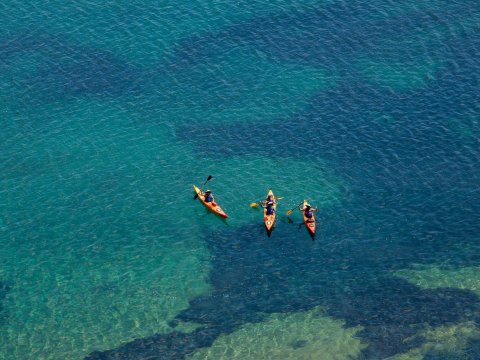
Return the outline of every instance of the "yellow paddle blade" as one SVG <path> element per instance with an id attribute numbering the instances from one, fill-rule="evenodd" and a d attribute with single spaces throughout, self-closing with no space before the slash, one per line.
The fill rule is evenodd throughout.
<path id="1" fill-rule="evenodd" d="M 288 210 L 286 213 L 287 216 L 291 215 L 293 211 L 294 210 Z"/>
<path id="2" fill-rule="evenodd" d="M 251 202 L 250 207 L 255 208 L 259 207 L 258 206 L 258 203 L 252 203 Z"/>

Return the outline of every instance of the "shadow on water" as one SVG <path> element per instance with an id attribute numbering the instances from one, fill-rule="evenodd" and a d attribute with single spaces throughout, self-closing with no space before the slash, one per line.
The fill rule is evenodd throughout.
<path id="1" fill-rule="evenodd" d="M 391 162 L 399 170 L 420 160 L 419 169 L 425 161 L 434 164 L 434 160 L 443 161 L 445 156 L 458 161 L 458 166 L 466 165 L 465 160 L 474 159 L 480 144 L 478 138 L 460 139 L 452 128 L 464 117 L 471 116 L 477 106 L 477 87 L 474 82 L 466 83 L 460 79 L 469 79 L 471 74 L 477 73 L 480 66 L 480 59 L 465 61 L 462 55 L 455 57 L 450 53 L 452 66 L 438 72 L 436 81 L 431 83 L 425 88 L 408 90 L 397 94 L 388 89 L 378 89 L 367 83 L 359 83 L 362 79 L 345 79 L 335 87 L 319 93 L 312 101 L 308 109 L 290 118 L 280 119 L 266 124 L 246 122 L 235 127 L 218 125 L 191 124 L 189 128 L 177 133 L 179 137 L 193 142 L 199 151 L 208 156 L 216 156 L 219 147 L 223 148 L 222 156 L 236 156 L 262 153 L 272 157 L 280 156 L 275 144 L 281 143 L 284 149 L 281 156 L 301 157 L 308 156 L 327 159 L 346 170 L 355 162 L 373 160 L 381 167 Z M 480 33 L 469 39 L 472 46 L 480 47 Z M 458 44 L 449 44 L 453 51 L 463 54 L 467 51 Z M 207 142 L 199 134 L 199 129 L 210 133 L 211 140 Z M 297 145 L 303 143 L 316 144 L 306 148 Z M 272 136 L 260 138 L 257 134 L 268 133 Z M 464 141 L 471 143 L 469 147 L 464 146 Z M 426 152 L 434 159 L 426 158 Z M 470 125 L 475 129 L 475 122 Z M 448 163 L 453 165 L 456 161 Z"/>
<path id="2" fill-rule="evenodd" d="M 412 9 L 408 13 L 397 15 L 393 12 L 388 16 L 385 12 L 391 12 L 392 8 L 383 10 L 384 6 L 388 8 L 390 4 L 380 1 L 370 2 L 368 7 L 361 1 L 345 2 L 335 2 L 288 13 L 280 12 L 271 14 L 213 32 L 190 37 L 180 42 L 174 62 L 179 67 L 205 62 L 210 58 L 228 49 L 249 44 L 273 59 L 303 64 L 333 67 L 350 64 L 352 60 L 362 56 L 380 56 L 397 62 L 406 58 L 420 56 L 428 56 L 435 52 L 436 48 L 442 45 L 442 37 L 434 36 L 428 41 L 423 41 L 422 36 L 446 22 L 451 23 L 460 22 L 465 19 L 465 14 L 478 15 L 478 2 L 471 0 L 465 2 L 440 5 L 432 4 L 432 9 Z M 408 46 L 400 46 L 406 39 L 410 40 Z"/>
<path id="3" fill-rule="evenodd" d="M 337 86 L 318 93 L 307 110 L 294 116 L 267 123 L 252 123 L 245 119 L 245 124 L 221 125 L 189 124 L 188 128 L 181 123 L 177 133 L 180 138 L 194 142 L 201 153 L 215 157 L 219 147 L 223 149 L 222 156 L 262 153 L 273 157 L 286 155 L 297 157 L 308 155 L 328 159 L 345 169 L 351 166 L 352 162 L 376 157 L 380 161 L 395 161 L 399 167 L 417 161 L 418 155 L 427 152 L 436 157 L 458 158 L 458 153 L 447 149 L 465 151 L 451 127 L 463 117 L 471 117 L 473 111 L 478 111 L 478 70 L 480 66 L 480 58 L 476 51 L 480 46 L 480 32 L 452 34 L 433 42 L 426 41 L 431 47 L 427 59 L 404 55 L 407 46 L 400 46 L 392 62 L 404 66 L 427 63 L 440 59 L 443 65 L 435 70 L 433 78 L 425 79 L 421 86 L 396 92 L 389 86 L 368 82 L 363 73 L 353 66 L 352 60 L 364 56 L 361 51 L 367 52 L 367 59 L 390 62 L 384 51 L 392 46 L 375 47 L 364 43 L 372 38 L 373 31 L 379 33 L 374 38 L 389 39 L 392 33 L 401 34 L 405 31 L 404 22 L 411 33 L 419 30 L 413 18 L 396 17 L 386 20 L 386 24 L 371 21 L 367 15 L 363 18 L 350 9 L 335 6 L 331 9 L 307 14 L 311 21 L 305 23 L 303 17 L 269 21 L 255 20 L 256 26 L 243 26 L 229 31 L 240 34 L 243 28 L 247 39 L 232 40 L 228 31 L 225 36 L 225 41 L 232 41 L 236 44 L 251 39 L 264 39 L 265 44 L 252 43 L 264 52 L 275 52 L 274 59 L 284 53 L 292 61 L 301 62 L 301 57 L 294 57 L 297 53 L 309 57 L 309 61 L 324 67 L 336 66 L 342 75 Z M 195 38 L 191 45 L 211 52 L 220 51 L 227 45 L 213 35 L 203 47 Z M 435 17 L 420 12 L 419 17 L 426 16 L 422 24 L 428 28 L 438 24 L 438 18 L 446 18 L 449 24 L 451 12 L 457 12 L 451 9 L 445 14 L 439 14 Z M 337 21 L 333 27 L 332 21 L 323 11 L 344 12 L 340 19 L 351 16 L 356 21 Z M 480 148 L 478 138 L 470 138 L 471 150 Z M 288 30 L 296 26 L 306 30 L 293 36 Z M 479 11 L 478 4 L 468 3 L 474 13 Z M 318 144 L 305 149 L 297 145 L 303 143 Z M 279 154 L 276 146 L 279 142 L 286 149 Z M 210 132 L 209 142 L 198 134 Z M 351 42 L 361 47 L 347 46 L 342 51 L 342 45 Z M 401 146 L 403 153 L 398 158 L 396 148 Z M 373 49 L 380 48 L 381 54 L 369 53 Z M 297 52 L 290 50 L 289 44 L 299 48 Z M 189 50 L 185 50 L 182 56 L 188 58 Z M 201 61 L 202 57 L 193 56 L 194 61 Z M 265 133 L 270 133 L 271 137 L 258 137 Z M 472 125 L 478 131 L 478 126 L 473 121 Z M 333 43 L 326 38 L 336 39 Z M 408 32 L 401 36 L 409 37 Z M 419 39 L 418 44 L 426 42 Z"/>
<path id="4" fill-rule="evenodd" d="M 109 97 L 119 96 L 127 92 L 135 92 L 138 88 L 138 80 L 143 75 L 133 67 L 110 52 L 69 43 L 61 36 L 43 33 L 38 33 L 33 31 L 20 33 L 10 37 L 0 39 L 0 59 L 7 68 L 18 57 L 34 53 L 40 56 L 42 60 L 37 63 L 37 68 L 11 79 L 12 85 L 23 94 L 27 88 L 30 98 L 36 98 L 42 101 L 56 101 L 70 96 L 90 94 Z"/>
<path id="5" fill-rule="evenodd" d="M 194 322 L 204 326 L 189 334 L 175 333 L 137 340 L 112 351 L 92 353 L 87 359 L 141 359 L 148 355 L 163 359 L 178 359 L 200 347 L 208 346 L 221 334 L 230 333 L 243 324 L 259 322 L 269 313 L 304 311 L 323 304 L 330 316 L 346 321 L 347 326 L 361 325 L 364 329 L 358 334 L 369 347 L 363 353 L 365 358 L 377 359 L 406 351 L 422 342 L 422 338 L 415 338 L 416 331 L 427 325 L 436 326 L 470 319 L 473 313 L 480 311 L 479 298 L 470 291 L 451 289 L 423 290 L 401 279 L 392 277 L 388 270 L 396 265 L 396 257 L 403 258 L 403 252 L 408 252 L 401 242 L 388 244 L 395 249 L 385 254 L 379 253 L 378 244 L 374 242 L 359 244 L 346 243 L 342 246 L 308 241 L 303 237 L 296 236 L 294 227 L 283 227 L 270 242 L 262 242 L 254 235 L 256 226 L 251 225 L 237 230 L 222 231 L 207 239 L 213 260 L 210 281 L 213 287 L 213 294 L 192 299 L 189 308 L 178 315 L 176 321 Z M 389 257 L 379 263 L 372 254 Z"/>
<path id="6" fill-rule="evenodd" d="M 471 356 L 471 358 L 476 359 L 480 358 L 480 343 L 479 339 L 470 339 L 467 343 L 465 353 L 469 356 Z M 479 319 L 477 319 L 477 323 L 479 323 Z M 426 359 L 428 360 L 428 358 L 424 358 Z"/>

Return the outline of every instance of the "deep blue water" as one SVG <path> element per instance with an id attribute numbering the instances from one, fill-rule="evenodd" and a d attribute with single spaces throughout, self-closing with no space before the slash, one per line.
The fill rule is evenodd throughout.
<path id="1" fill-rule="evenodd" d="M 319 235 L 310 240 L 296 217 L 292 225 L 282 215 L 270 239 L 265 237 L 261 222 L 250 220 L 221 227 L 198 217 L 199 225 L 188 236 L 208 249 L 208 293 L 188 299 L 188 305 L 168 320 L 171 330 L 124 342 L 110 349 L 91 348 L 86 359 L 180 359 L 249 323 L 261 323 L 269 314 L 307 311 L 321 304 L 329 316 L 345 322 L 345 327 L 362 326 L 357 336 L 365 346 L 359 359 L 384 359 L 420 347 L 427 342 L 421 330 L 470 322 L 480 327 L 480 304 L 477 290 L 457 286 L 424 288 L 395 275 L 396 271 L 426 266 L 450 269 L 480 268 L 479 234 L 480 230 L 480 5 L 478 1 L 420 3 L 368 1 L 352 1 L 291 6 L 283 2 L 257 14 L 250 14 L 248 1 L 236 17 L 193 31 L 167 42 L 165 54 L 158 62 L 154 55 L 137 53 L 96 41 L 109 19 L 120 30 L 125 23 L 147 21 L 147 10 L 119 5 L 126 19 L 116 18 L 113 12 L 79 38 L 39 25 L 18 27 L 2 33 L 0 41 L 0 68 L 8 72 L 10 82 L 1 89 L 5 128 L 11 127 L 1 146 L 2 194 L 15 197 L 13 178 L 26 187 L 36 186 L 25 178 L 57 171 L 35 158 L 27 143 L 70 130 L 72 140 L 79 129 L 58 122 L 56 115 L 64 114 L 75 99 L 95 99 L 102 106 L 113 104 L 128 120 L 125 129 L 107 118 L 108 136 L 121 148 L 129 132 L 143 139 L 153 129 L 168 126 L 168 141 L 188 147 L 192 155 L 176 158 L 160 145 L 159 155 L 139 151 L 136 166 L 159 160 L 155 171 L 136 173 L 134 164 L 120 171 L 112 166 L 88 185 L 85 226 L 95 223 L 93 230 L 75 240 L 86 245 L 95 235 L 107 242 L 112 227 L 126 238 L 144 235 L 149 241 L 176 228 L 173 221 L 149 219 L 148 211 L 156 206 L 152 200 L 142 215 L 120 215 L 121 221 L 100 223 L 96 220 L 112 197 L 119 204 L 135 189 L 140 189 L 135 196 L 148 199 L 152 194 L 141 190 L 142 179 L 171 174 L 185 179 L 174 184 L 160 181 L 151 187 L 163 189 L 154 195 L 173 202 L 162 190 L 179 192 L 203 176 L 190 169 L 199 160 L 205 172 L 217 175 L 219 162 L 231 161 L 229 172 L 236 180 L 240 192 L 259 191 L 241 183 L 260 182 L 268 167 L 244 170 L 241 159 L 260 157 L 280 162 L 306 163 L 298 181 L 313 187 L 320 181 L 307 165 L 315 164 L 342 181 L 337 185 L 340 200 L 319 210 Z M 231 74 L 244 68 L 230 54 L 241 48 L 278 67 L 319 69 L 332 81 L 326 86 L 305 90 L 304 105 L 273 111 L 277 103 L 267 99 L 269 82 L 261 91 L 262 76 L 252 79 L 248 73 Z M 480 358 L 479 338 L 470 337 L 461 348 L 447 350 L 428 348 L 422 355 L 424 359 Z M 270 109 L 271 117 L 260 118 L 246 109 L 242 122 L 228 117 L 250 92 L 259 99 L 244 103 Z M 31 224 L 18 230 L 9 219 L 1 233 L 6 244 L 19 234 L 25 238 L 39 229 Z M 0 273 L 0 303 L 16 283 L 7 269 Z M 39 65 L 29 73 L 18 73 L 18 58 L 32 56 Z M 152 21 L 160 39 L 175 35 L 162 32 L 162 9 Z M 179 322 L 193 322 L 201 326 L 189 333 L 176 329 Z M 3 202 L 1 218 L 14 219 L 12 207 Z M 204 20 L 217 15 L 214 4 L 206 3 Z M 117 35 L 121 45 L 135 40 L 135 31 L 127 36 Z M 75 157 L 81 165 L 91 158 L 66 154 L 65 164 Z M 122 185 L 117 178 L 133 175 L 137 181 Z M 15 135 L 27 144 L 20 148 L 8 140 Z M 0 320 L 8 326 L 8 314 L 0 304 Z M 142 234 L 129 232 L 136 224 L 146 224 Z M 83 113 L 72 121 L 81 121 L 92 114 Z M 295 87 L 295 79 L 290 79 L 285 88 Z M 179 156 L 188 151 L 182 147 L 174 152 Z M 76 199 L 70 206 L 74 208 L 84 200 Z M 288 104 L 293 92 L 280 101 Z M 154 42 L 139 35 L 139 42 Z M 175 239 L 182 239 L 182 233 L 175 233 Z M 143 288 L 141 276 L 135 281 Z M 113 211 L 123 214 L 120 205 Z"/>

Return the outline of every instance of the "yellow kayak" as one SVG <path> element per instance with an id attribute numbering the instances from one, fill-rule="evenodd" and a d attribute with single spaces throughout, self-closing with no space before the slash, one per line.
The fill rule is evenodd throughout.
<path id="1" fill-rule="evenodd" d="M 213 212 L 223 218 L 228 218 L 228 216 L 221 207 L 217 205 L 215 201 L 210 202 L 206 202 L 205 199 L 205 195 L 203 191 L 199 188 L 197 186 L 193 185 L 193 187 L 198 197 L 204 205 L 206 207 Z"/>

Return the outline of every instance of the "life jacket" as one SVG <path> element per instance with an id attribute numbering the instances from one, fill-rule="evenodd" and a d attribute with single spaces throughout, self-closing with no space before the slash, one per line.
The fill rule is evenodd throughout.
<path id="1" fill-rule="evenodd" d="M 275 211 L 273 205 L 269 205 L 268 207 L 267 205 L 266 211 L 266 215 L 273 215 Z"/>
<path id="2" fill-rule="evenodd" d="M 313 214 L 313 210 L 312 212 L 311 207 L 308 211 L 306 208 L 304 212 L 306 217 L 308 218 L 312 218 Z"/>

